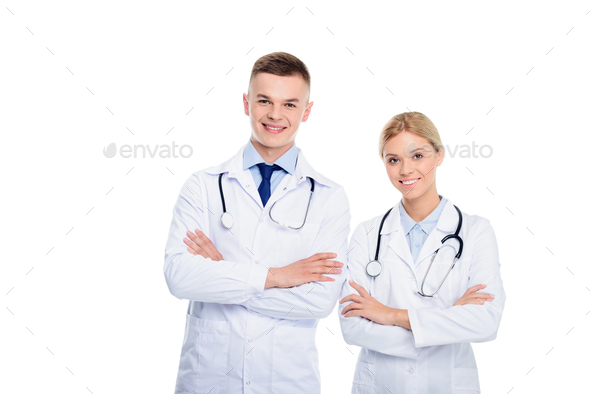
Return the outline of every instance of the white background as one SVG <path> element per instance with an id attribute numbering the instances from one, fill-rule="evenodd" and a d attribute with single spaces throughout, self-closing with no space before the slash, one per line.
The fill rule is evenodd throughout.
<path id="1" fill-rule="evenodd" d="M 438 171 L 438 190 L 466 212 L 490 218 L 498 239 L 507 301 L 498 337 L 492 342 L 474 345 L 483 393 L 587 392 L 590 315 L 587 188 L 589 132 L 590 6 L 588 2 L 369 2 L 294 3 L 270 2 L 141 2 L 7 1 L 0 10 L 0 124 L 2 147 L 0 314 L 0 393 L 172 393 L 182 344 L 187 302 L 169 294 L 163 275 L 164 247 L 177 194 L 190 173 L 226 160 L 248 141 L 250 130 L 241 104 L 253 62 L 260 56 L 277 50 L 292 53 L 305 62 L 312 74 L 311 99 L 315 102 L 309 120 L 300 127 L 297 143 L 313 166 L 347 189 L 352 211 L 352 230 L 360 222 L 383 213 L 401 197 L 389 182 L 377 154 L 378 133 L 391 116 L 409 110 L 424 112 L 439 129 L 445 146 L 491 145 L 492 158 L 448 156 Z M 335 311 L 319 323 L 317 338 L 324 393 L 348 393 L 359 348 L 344 343 Z M 173 143 L 193 146 L 192 158 L 105 158 L 101 150 L 111 143 L 159 145 Z"/>

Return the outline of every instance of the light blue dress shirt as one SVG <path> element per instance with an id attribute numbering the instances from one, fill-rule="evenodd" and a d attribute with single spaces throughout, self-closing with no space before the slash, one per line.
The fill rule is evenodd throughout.
<path id="1" fill-rule="evenodd" d="M 447 199 L 439 195 L 441 200 L 437 206 L 425 219 L 418 223 L 417 223 L 408 215 L 403 206 L 403 204 L 400 204 L 400 222 L 410 248 L 413 259 L 415 263 L 422 247 L 428 236 L 435 227 L 446 203 Z"/>
<path id="2" fill-rule="evenodd" d="M 243 157 L 243 170 L 250 169 L 250 170 L 257 189 L 262 181 L 262 178 L 259 168 L 256 164 L 261 163 L 265 163 L 269 165 L 275 164 L 280 166 L 283 170 L 274 171 L 271 176 L 270 184 L 271 188 L 271 195 L 287 173 L 293 175 L 295 170 L 298 154 L 298 150 L 295 144 L 286 152 L 273 163 L 266 163 L 257 151 L 252 144 L 250 139 L 244 150 Z"/>

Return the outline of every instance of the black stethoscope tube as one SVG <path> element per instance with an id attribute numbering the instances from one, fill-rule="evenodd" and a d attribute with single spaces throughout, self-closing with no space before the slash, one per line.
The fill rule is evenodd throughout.
<path id="1" fill-rule="evenodd" d="M 456 262 L 461 256 L 463 247 L 463 241 L 459 234 L 462 227 L 462 214 L 458 207 L 454 205 L 455 208 L 459 216 L 458 224 L 454 234 L 450 234 L 446 236 L 441 240 L 441 244 L 443 244 L 450 239 L 457 239 L 459 243 L 459 249 L 454 258 L 454 259 L 441 283 L 433 294 L 425 294 L 423 290 L 424 284 L 433 262 L 439 251 L 440 247 L 435 251 L 422 282 L 422 286 L 420 291 L 416 293 L 424 297 L 438 297 L 436 294 L 444 282 L 446 278 L 454 266 Z M 375 255 L 375 259 L 367 263 L 365 270 L 368 275 L 374 278 L 380 275 L 382 270 L 382 265 L 378 260 L 380 248 L 381 232 L 382 228 L 387 217 L 393 208 L 391 208 L 384 216 L 381 221 L 379 228 L 378 239 Z"/>
<path id="2" fill-rule="evenodd" d="M 454 234 L 450 234 L 444 237 L 441 241 L 442 244 L 444 244 L 446 240 L 453 238 L 457 239 L 460 245 L 459 250 L 455 257 L 457 259 L 461 257 L 463 247 L 463 243 L 462 239 L 458 235 L 462 227 L 462 214 L 458 207 L 454 205 L 454 206 L 457 211 L 459 215 L 458 225 Z M 378 260 L 378 255 L 379 255 L 381 235 L 380 233 L 386 219 L 389 214 L 393 208 L 391 208 L 384 216 L 381 221 L 379 229 L 377 246 L 374 260 Z"/>
<path id="3" fill-rule="evenodd" d="M 380 248 L 381 235 L 381 231 L 384 224 L 384 222 L 390 213 L 393 208 L 393 207 L 389 210 L 388 210 L 381 221 L 379 228 L 378 234 L 378 241 L 377 243 L 375 256 L 374 260 L 378 261 L 378 257 Z"/>
<path id="4" fill-rule="evenodd" d="M 223 189 L 222 182 L 222 178 L 224 173 L 220 173 L 218 179 L 219 190 L 222 203 L 223 211 L 221 218 L 221 222 L 223 226 L 229 229 L 233 226 L 233 217 L 227 212 L 226 207 Z M 309 177 L 311 185 L 310 188 L 310 195 L 306 210 L 305 217 L 301 226 L 297 227 L 293 227 L 286 224 L 278 222 L 273 218 L 271 213 L 273 208 L 277 201 L 275 201 L 269 210 L 269 216 L 272 221 L 284 227 L 289 228 L 293 230 L 297 230 L 301 229 L 304 225 L 306 221 L 311 201 L 315 188 L 315 182 L 313 178 Z"/>

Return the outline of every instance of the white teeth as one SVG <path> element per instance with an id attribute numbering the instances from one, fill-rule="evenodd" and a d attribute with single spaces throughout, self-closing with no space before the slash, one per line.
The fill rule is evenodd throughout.
<path id="1" fill-rule="evenodd" d="M 279 130 L 283 129 L 283 127 L 275 128 L 276 127 L 271 127 L 267 125 L 266 126 L 266 127 L 272 130 Z"/>
<path id="2" fill-rule="evenodd" d="M 410 185 L 415 183 L 419 180 L 417 179 L 413 180 L 407 181 L 403 181 L 401 182 L 405 185 Z"/>

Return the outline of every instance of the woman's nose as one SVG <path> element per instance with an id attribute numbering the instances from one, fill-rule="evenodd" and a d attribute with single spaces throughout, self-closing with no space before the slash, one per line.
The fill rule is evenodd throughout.
<path id="1" fill-rule="evenodd" d="M 400 174 L 405 175 L 407 175 L 413 173 L 414 169 L 412 164 L 410 162 L 406 161 L 402 161 L 400 168 Z"/>

